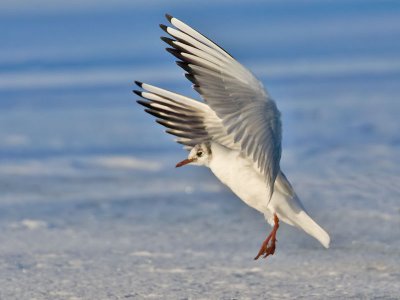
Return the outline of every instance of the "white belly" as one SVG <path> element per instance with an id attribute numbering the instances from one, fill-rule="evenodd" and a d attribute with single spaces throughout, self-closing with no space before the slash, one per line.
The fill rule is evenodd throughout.
<path id="1" fill-rule="evenodd" d="M 248 159 L 241 156 L 238 151 L 232 151 L 222 146 L 218 145 L 212 148 L 213 156 L 209 166 L 212 171 L 219 180 L 226 185 L 240 198 L 248 205 L 265 214 L 267 213 L 267 209 L 269 198 L 269 190 L 263 176 L 254 168 L 254 164 Z"/>
<path id="2" fill-rule="evenodd" d="M 290 186 L 290 183 L 285 183 L 285 178 L 283 174 L 278 175 L 274 188 L 274 192 L 269 202 L 269 190 L 264 177 L 255 167 L 251 161 L 241 156 L 238 151 L 234 151 L 218 144 L 212 143 L 212 157 L 209 163 L 209 167 L 218 179 L 225 184 L 240 198 L 248 205 L 263 213 L 268 222 L 273 226 L 273 214 L 277 214 L 280 220 L 288 224 L 296 226 L 302 229 L 306 232 L 320 241 L 325 247 L 329 247 L 330 236 L 316 223 L 310 217 L 305 211 L 297 196 Z"/>

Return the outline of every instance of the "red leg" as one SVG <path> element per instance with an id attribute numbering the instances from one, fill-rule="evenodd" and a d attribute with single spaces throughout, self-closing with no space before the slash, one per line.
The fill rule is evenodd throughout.
<path id="1" fill-rule="evenodd" d="M 279 220 L 276 214 L 274 214 L 274 226 L 271 232 L 265 240 L 261 246 L 261 247 L 257 255 L 254 259 L 257 260 L 260 256 L 264 255 L 263 258 L 265 258 L 275 253 L 277 239 L 276 241 L 276 234 L 279 227 Z"/>

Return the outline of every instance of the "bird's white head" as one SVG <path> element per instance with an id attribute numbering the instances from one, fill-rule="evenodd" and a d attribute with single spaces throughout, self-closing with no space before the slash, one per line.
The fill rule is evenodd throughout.
<path id="1" fill-rule="evenodd" d="M 176 167 L 180 167 L 185 165 L 188 164 L 202 166 L 208 166 L 211 159 L 212 158 L 211 145 L 210 143 L 202 143 L 194 146 L 191 150 L 188 156 L 188 158 L 180 162 L 176 165 Z"/>

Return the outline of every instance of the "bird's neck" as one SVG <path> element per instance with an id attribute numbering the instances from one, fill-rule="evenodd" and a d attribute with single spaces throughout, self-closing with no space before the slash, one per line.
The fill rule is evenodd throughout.
<path id="1" fill-rule="evenodd" d="M 208 163 L 207 167 L 211 167 L 209 166 L 219 158 L 217 157 L 227 156 L 232 151 L 226 147 L 218 143 L 212 142 L 211 143 L 211 156 L 208 162 Z"/>

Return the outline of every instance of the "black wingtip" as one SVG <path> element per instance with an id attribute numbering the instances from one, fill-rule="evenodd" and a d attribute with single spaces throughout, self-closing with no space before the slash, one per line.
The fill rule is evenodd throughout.
<path id="1" fill-rule="evenodd" d="M 151 108 L 150 104 L 151 103 L 143 100 L 137 100 L 136 102 L 141 105 L 147 108 Z"/>
<path id="2" fill-rule="evenodd" d="M 171 15 L 167 13 L 168 14 L 165 14 L 166 19 L 167 19 L 170 23 L 173 17 L 172 15 L 171 17 Z"/>
<path id="3" fill-rule="evenodd" d="M 141 97 L 142 97 L 142 92 L 137 90 L 133 90 L 132 92 Z"/>
<path id="4" fill-rule="evenodd" d="M 168 33 L 167 30 L 168 27 L 167 26 L 163 24 L 159 24 L 160 28 L 167 33 Z"/>
<path id="5" fill-rule="evenodd" d="M 191 72 L 191 68 L 189 67 L 188 63 L 180 61 L 176 61 L 176 64 L 187 72 L 189 73 Z"/>
<path id="6" fill-rule="evenodd" d="M 198 84 L 198 83 L 192 74 L 185 73 L 185 77 L 194 84 Z"/>
<path id="7" fill-rule="evenodd" d="M 165 126 L 166 123 L 164 123 L 166 122 L 160 119 L 156 119 L 155 121 L 159 124 Z"/>
<path id="8" fill-rule="evenodd" d="M 194 84 L 192 87 L 194 90 L 200 94 L 202 94 L 201 89 L 200 91 L 200 86 L 198 84 Z"/>
<path id="9" fill-rule="evenodd" d="M 180 51 L 176 50 L 178 49 L 170 48 L 165 48 L 167 52 L 168 51 L 171 54 L 175 56 L 175 57 L 179 59 L 184 60 L 183 56 L 181 55 Z"/>
<path id="10" fill-rule="evenodd" d="M 161 36 L 163 37 L 160 37 L 160 39 L 172 47 L 177 47 L 172 43 L 176 40 L 170 39 L 172 38 L 165 37 Z"/>
<path id="11" fill-rule="evenodd" d="M 135 84 L 139 86 L 140 87 L 142 87 L 143 83 L 139 81 L 135 81 Z"/>

